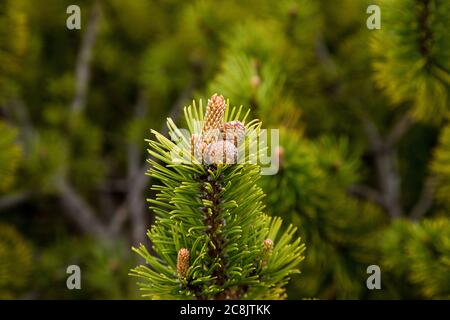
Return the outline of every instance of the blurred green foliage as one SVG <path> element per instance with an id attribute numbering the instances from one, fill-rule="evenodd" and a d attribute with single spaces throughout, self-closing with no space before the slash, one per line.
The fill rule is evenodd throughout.
<path id="1" fill-rule="evenodd" d="M 39 298 L 50 299 L 57 297 L 61 299 L 87 299 L 91 298 L 102 299 L 138 298 L 138 290 L 134 283 L 129 281 L 127 274 L 123 271 L 132 267 L 134 263 L 127 245 L 119 240 L 106 244 L 101 244 L 90 238 L 68 238 L 60 240 L 52 246 L 45 248 L 37 258 L 39 262 L 35 272 L 36 276 L 33 283 L 35 290 L 41 293 Z M 69 275 L 65 271 L 69 265 L 79 265 L 81 272 L 81 290 L 67 290 L 66 281 Z"/>
<path id="2" fill-rule="evenodd" d="M 252 115 L 262 120 L 265 127 L 280 128 L 280 169 L 278 174 L 260 179 L 268 201 L 266 211 L 295 223 L 307 247 L 301 273 L 288 289 L 288 298 L 449 298 L 450 170 L 449 86 L 450 82 L 450 2 L 434 0 L 345 0 L 331 3 L 325 0 L 282 0 L 218 1 L 134 0 L 76 1 L 82 11 L 82 30 L 68 30 L 65 25 L 69 0 L 4 0 L 0 2 L 0 298 L 137 298 L 136 288 L 127 275 L 130 266 L 135 265 L 129 249 L 136 239 L 136 224 L 150 225 L 152 213 L 145 209 L 145 219 L 140 221 L 128 198 L 136 179 L 135 169 L 145 163 L 145 141 L 151 128 L 159 130 L 167 116 L 193 98 L 205 98 L 216 92 L 230 99 L 231 104 L 252 107 Z M 98 5 L 101 11 L 92 48 L 92 58 L 87 65 L 90 77 L 82 110 L 74 113 L 72 106 L 80 84 L 78 72 L 81 53 Z M 391 194 L 382 188 L 387 174 L 398 178 L 400 219 L 390 216 L 386 200 Z M 82 290 L 78 292 L 65 289 L 66 266 L 79 263 L 83 271 Z M 368 291 L 366 267 L 372 264 L 381 266 L 382 290 Z M 381 9 L 381 30 L 366 29 L 367 5 L 376 3 Z M 86 231 L 77 219 L 87 211 L 96 217 L 86 225 L 104 225 L 107 236 L 95 228 Z M 392 146 L 387 142 L 396 127 L 402 133 Z M 390 171 L 381 172 L 376 159 L 390 162 Z M 152 198 L 154 194 L 147 187 L 136 199 Z M 370 138 L 376 136 L 385 144 L 376 149 Z M 365 185 L 365 198 L 353 190 Z M 409 131 L 399 124 L 408 115 Z M 67 205 L 79 204 L 86 204 L 71 212 Z"/>
<path id="3" fill-rule="evenodd" d="M 11 226 L 2 223 L 0 226 L 0 299 L 10 299 L 19 298 L 27 292 L 29 281 L 30 283 L 32 268 L 33 266 L 31 248 L 29 244 L 15 228 Z"/>
<path id="4" fill-rule="evenodd" d="M 0 121 L 0 148 L 1 152 L 0 157 L 0 175 L 2 178 L 0 181 L 0 191 L 4 191 L 9 189 L 13 185 L 15 176 L 15 172 L 18 166 L 21 159 L 21 148 L 15 143 L 17 138 L 17 129 L 14 128 Z"/>

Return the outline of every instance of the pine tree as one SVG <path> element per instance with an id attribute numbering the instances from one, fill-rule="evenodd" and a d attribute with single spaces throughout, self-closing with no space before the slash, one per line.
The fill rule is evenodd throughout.
<path id="1" fill-rule="evenodd" d="M 237 163 L 238 150 L 246 145 L 250 147 L 256 142 L 254 138 L 246 139 L 259 131 L 261 124 L 258 120 L 246 121 L 248 114 L 242 115 L 243 108 L 229 108 L 222 96 L 213 95 L 209 101 L 204 116 L 202 103 L 185 108 L 185 116 L 189 132 L 188 136 L 183 135 L 170 118 L 167 123 L 173 142 L 154 130 L 155 139 L 149 141 L 152 168 L 149 174 L 161 182 L 152 188 L 158 191 L 156 198 L 149 200 L 156 215 L 156 222 L 148 233 L 153 245 L 152 250 L 157 256 L 153 255 L 142 245 L 135 249 L 150 266 L 142 265 L 132 270 L 131 274 L 144 280 L 140 284 L 145 296 L 153 298 L 240 299 L 280 299 L 286 297 L 284 287 L 292 273 L 298 272 L 297 266 L 303 257 L 304 246 L 296 236 L 296 229 L 292 225 L 283 230 L 281 218 L 270 217 L 263 212 L 264 206 L 262 202 L 265 195 L 256 183 L 260 174 L 259 166 L 250 161 L 251 154 L 242 162 Z M 193 161 L 177 161 L 173 152 Z"/>
<path id="2" fill-rule="evenodd" d="M 447 0 L 342 0 L 332 5 L 326 0 L 230 0 L 218 4 L 215 0 L 177 1 L 78 1 L 83 15 L 81 31 L 69 31 L 64 27 L 65 1 L 43 1 L 38 7 L 30 0 L 0 0 L 0 217 L 2 225 L 13 226 L 35 244 L 33 255 L 38 273 L 47 275 L 34 291 L 32 281 L 25 287 L 42 297 L 132 297 L 123 286 L 129 267 L 128 254 L 111 253 L 108 241 L 125 248 L 146 241 L 145 230 L 153 216 L 145 211 L 145 196 L 154 199 L 163 191 L 146 188 L 162 177 L 145 175 L 144 139 L 150 126 L 166 136 L 165 116 L 179 124 L 180 110 L 187 100 L 218 92 L 251 108 L 248 118 L 263 119 L 266 127 L 280 129 L 280 171 L 274 176 L 261 177 L 257 182 L 266 195 L 264 211 L 298 227 L 308 248 L 299 276 L 294 274 L 287 288 L 288 298 L 437 298 L 449 296 L 445 272 L 448 265 L 449 173 L 449 5 Z M 52 284 L 63 279 L 61 259 L 77 259 L 89 273 L 88 288 L 78 295 L 55 289 Z M 181 276 L 186 270 L 181 267 L 198 255 L 185 243 L 169 251 L 170 259 L 157 254 L 174 273 L 179 253 Z M 377 263 L 382 271 L 382 290 L 367 290 L 365 267 Z M 366 29 L 367 7 L 371 4 L 381 6 L 381 30 Z M 206 158 L 220 159 L 234 148 L 227 142 L 193 152 L 201 158 L 207 149 L 213 153 Z M 202 127 L 196 123 L 188 140 L 198 142 Z M 234 134 L 242 131 L 241 123 L 227 124 Z M 83 70 L 90 74 L 88 85 L 83 89 Z M 91 61 L 80 58 L 85 51 L 91 52 Z M 54 234 L 65 239 L 54 243 Z M 10 249 L 7 256 L 21 256 Z M 107 257 L 96 259 L 97 250 Z M 78 249 L 76 244 L 79 238 L 84 238 Z"/>

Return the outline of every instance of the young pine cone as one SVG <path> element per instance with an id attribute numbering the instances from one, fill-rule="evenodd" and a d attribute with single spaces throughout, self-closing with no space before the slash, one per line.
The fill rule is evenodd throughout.
<path id="1" fill-rule="evenodd" d="M 226 106 L 225 99 L 221 96 L 214 94 L 208 101 L 204 124 L 200 135 L 193 134 L 191 138 L 191 153 L 197 160 L 211 164 L 216 164 L 221 163 L 232 164 L 236 162 L 237 154 L 237 147 L 243 142 L 245 135 L 245 126 L 239 121 L 234 121 L 223 123 Z"/>
<path id="2" fill-rule="evenodd" d="M 222 141 L 215 142 L 207 146 L 204 155 L 204 161 L 208 164 L 220 164 L 218 163 L 231 164 L 236 163 L 237 154 L 237 150 L 235 146 L 230 142 L 225 140 L 220 140 Z"/>
<path id="3" fill-rule="evenodd" d="M 230 121 L 232 122 L 227 122 L 222 125 L 220 129 L 222 136 L 223 139 L 231 142 L 237 147 L 241 144 L 244 139 L 245 135 L 245 126 L 239 121 Z"/>
<path id="4" fill-rule="evenodd" d="M 200 135 L 196 134 L 192 134 L 191 139 L 191 155 L 199 161 L 202 161 L 203 155 L 204 152 L 207 146 L 207 145 L 203 140 Z"/>
<path id="5" fill-rule="evenodd" d="M 218 130 L 222 127 L 226 106 L 225 100 L 223 96 L 219 96 L 215 94 L 208 100 L 208 104 L 202 131 L 203 141 L 208 144 L 212 142 L 217 139 Z"/>
<path id="6" fill-rule="evenodd" d="M 186 277 L 187 272 L 189 268 L 190 261 L 190 254 L 188 249 L 184 248 L 183 248 L 178 251 L 177 260 L 177 269 L 178 277 L 182 279 Z"/>
<path id="7" fill-rule="evenodd" d="M 271 252 L 273 248 L 273 241 L 270 239 L 268 238 L 264 240 L 263 243 L 264 250 L 267 252 Z"/>
<path id="8" fill-rule="evenodd" d="M 268 261 L 270 257 L 272 254 L 274 244 L 272 240 L 267 238 L 263 242 L 262 261 L 262 265 L 263 267 L 267 266 Z"/>

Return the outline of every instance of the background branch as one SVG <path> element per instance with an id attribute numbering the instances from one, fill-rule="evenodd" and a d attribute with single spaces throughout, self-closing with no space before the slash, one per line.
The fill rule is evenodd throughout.
<path id="1" fill-rule="evenodd" d="M 359 184 L 358 185 L 354 185 L 349 188 L 348 192 L 352 195 L 359 198 L 362 198 L 369 201 L 373 202 L 381 206 L 384 206 L 383 198 L 380 193 L 380 192 L 368 186 Z"/>
<path id="2" fill-rule="evenodd" d="M 130 196 L 127 203 L 130 214 L 132 226 L 132 240 L 134 245 L 146 242 L 146 233 L 147 225 L 145 217 L 145 202 L 143 198 L 143 190 L 147 184 L 143 181 L 142 190 L 137 190 L 132 194 Z M 134 182 L 133 180 L 136 175 L 139 174 L 139 169 L 141 161 L 141 154 L 139 146 L 131 140 L 128 146 L 128 185 L 132 186 Z M 141 90 L 135 109 L 135 117 L 138 118 L 144 117 L 147 109 L 147 99 L 145 93 Z"/>
<path id="3" fill-rule="evenodd" d="M 26 191 L 22 192 L 18 192 L 7 195 L 4 196 L 0 198 L 0 210 L 4 210 L 8 208 L 16 205 L 22 202 L 27 199 L 31 194 L 30 192 Z"/>
<path id="4" fill-rule="evenodd" d="M 94 211 L 83 199 L 67 181 L 62 179 L 56 183 L 63 206 L 68 210 L 62 210 L 82 231 L 96 237 L 106 238 L 108 234 L 107 230 L 102 223 L 97 217 Z"/>
<path id="5" fill-rule="evenodd" d="M 388 148 L 392 148 L 396 146 L 402 138 L 414 123 L 413 119 L 412 119 L 408 113 L 407 113 L 403 115 L 403 116 L 393 127 L 386 139 L 386 144 Z"/>
<path id="6" fill-rule="evenodd" d="M 141 156 L 136 150 L 136 146 L 130 145 L 128 149 L 129 171 L 128 184 L 129 182 L 128 192 L 124 201 L 117 209 L 109 226 L 109 230 L 114 233 L 119 232 L 127 218 L 128 214 L 130 214 L 132 229 L 132 237 L 134 244 L 143 243 L 146 239 L 146 233 L 147 225 L 145 217 L 145 202 L 144 189 L 151 184 L 151 178 L 146 174 L 148 169 L 147 161 L 137 167 L 137 162 Z M 185 88 L 173 105 L 168 115 L 171 118 L 176 122 L 182 113 L 182 108 L 185 102 L 192 94 L 195 88 L 195 82 L 191 81 Z M 142 92 L 137 104 L 136 110 L 141 110 L 143 104 L 147 104 L 145 95 Z M 163 134 L 167 134 L 168 130 L 165 121 L 160 131 Z"/>
<path id="7" fill-rule="evenodd" d="M 435 182 L 436 182 L 434 177 L 428 177 L 425 182 L 422 189 L 421 194 L 417 202 L 411 211 L 410 218 L 414 220 L 418 220 L 424 216 L 428 212 L 431 207 L 433 203 L 433 195 L 435 188 Z"/>
<path id="8" fill-rule="evenodd" d="M 79 112 L 83 110 L 85 106 L 90 77 L 90 64 L 92 57 L 93 48 L 95 44 L 97 36 L 97 32 L 101 14 L 101 6 L 99 1 L 95 1 L 88 22 L 85 33 L 83 37 L 81 47 L 77 59 L 75 73 L 75 95 L 71 105 L 71 112 Z"/>
<path id="9" fill-rule="evenodd" d="M 397 158 L 396 147 L 400 139 L 407 131 L 410 127 L 412 123 L 411 119 L 407 116 L 400 119 L 394 126 L 387 138 L 383 138 L 375 124 L 367 117 L 363 117 L 363 124 L 373 156 L 379 189 L 378 194 L 371 192 L 369 193 L 367 188 L 357 190 L 368 199 L 375 200 L 376 203 L 381 204 L 392 218 L 397 218 L 401 216 L 403 211 L 401 201 L 401 180 L 396 163 Z"/>

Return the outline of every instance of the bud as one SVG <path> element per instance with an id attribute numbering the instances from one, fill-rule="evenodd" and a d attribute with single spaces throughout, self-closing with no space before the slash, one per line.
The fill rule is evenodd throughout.
<path id="1" fill-rule="evenodd" d="M 265 267 L 267 264 L 269 259 L 272 254 L 273 246 L 273 241 L 270 239 L 268 238 L 263 241 L 263 249 L 261 263 L 262 263 L 262 267 Z"/>
<path id="2" fill-rule="evenodd" d="M 206 163 L 211 164 L 217 164 L 222 163 L 231 164 L 236 163 L 237 151 L 236 147 L 232 143 L 228 141 L 221 140 L 221 141 L 216 142 L 209 145 L 207 147 L 204 154 L 204 159 Z"/>
<path id="3" fill-rule="evenodd" d="M 263 241 L 264 250 L 268 252 L 272 250 L 273 248 L 273 242 L 272 240 L 268 238 Z"/>
<path id="4" fill-rule="evenodd" d="M 244 139 L 245 135 L 245 126 L 239 121 L 230 121 L 232 122 L 228 122 L 224 123 L 220 129 L 222 136 L 223 139 L 231 142 L 237 147 L 241 144 Z"/>
<path id="5" fill-rule="evenodd" d="M 177 262 L 177 269 L 178 277 L 183 279 L 184 277 L 185 279 L 189 266 L 190 254 L 188 249 L 184 248 L 183 248 L 178 251 Z"/>

